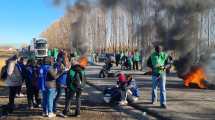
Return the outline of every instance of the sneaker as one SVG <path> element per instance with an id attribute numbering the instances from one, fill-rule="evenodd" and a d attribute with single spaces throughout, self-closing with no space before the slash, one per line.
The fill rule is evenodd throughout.
<path id="1" fill-rule="evenodd" d="M 151 104 L 155 105 L 157 102 L 158 101 L 152 101 Z"/>
<path id="2" fill-rule="evenodd" d="M 48 116 L 50 118 L 56 117 L 56 114 L 52 113 L 49 113 Z"/>
<path id="3" fill-rule="evenodd" d="M 125 99 L 124 101 L 120 101 L 119 104 L 122 105 L 127 105 L 128 103 Z"/>
<path id="4" fill-rule="evenodd" d="M 75 115 L 75 117 L 80 118 L 82 116 L 78 115 Z"/>
<path id="5" fill-rule="evenodd" d="M 35 103 L 34 108 L 41 108 L 41 105 L 40 104 L 36 104 Z"/>
<path id="6" fill-rule="evenodd" d="M 24 97 L 25 95 L 21 93 L 16 95 L 18 97 Z"/>
<path id="7" fill-rule="evenodd" d="M 138 97 L 134 97 L 133 100 L 133 102 L 137 102 L 138 101 Z"/>
<path id="8" fill-rule="evenodd" d="M 162 108 L 167 109 L 167 105 L 166 104 L 162 104 L 161 107 Z"/>
<path id="9" fill-rule="evenodd" d="M 60 113 L 59 116 L 65 118 L 68 116 L 62 113 Z"/>
<path id="10" fill-rule="evenodd" d="M 42 113 L 43 118 L 44 117 L 47 117 L 48 115 L 48 113 Z"/>
<path id="11" fill-rule="evenodd" d="M 30 110 L 33 110 L 33 106 L 31 106 L 27 108 Z"/>

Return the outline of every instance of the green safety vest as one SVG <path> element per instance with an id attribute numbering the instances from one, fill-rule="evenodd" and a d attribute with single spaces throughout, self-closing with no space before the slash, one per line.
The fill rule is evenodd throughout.
<path id="1" fill-rule="evenodd" d="M 75 77 L 76 71 L 75 71 L 71 69 L 69 72 L 71 82 L 69 86 L 70 89 L 74 91 L 76 90 L 76 88 L 74 84 Z M 81 75 L 84 76 L 85 76 L 85 71 L 81 71 Z M 84 87 L 85 83 L 83 83 L 84 82 L 82 79 L 82 84 L 81 86 Z M 82 76 L 82 78 L 83 78 L 83 77 Z"/>
<path id="2" fill-rule="evenodd" d="M 161 73 L 165 71 L 159 67 L 155 67 L 158 66 L 164 66 L 165 64 L 166 59 L 167 61 L 168 55 L 166 53 L 162 52 L 158 55 L 155 51 L 151 56 L 151 58 L 153 69 L 155 73 Z"/>

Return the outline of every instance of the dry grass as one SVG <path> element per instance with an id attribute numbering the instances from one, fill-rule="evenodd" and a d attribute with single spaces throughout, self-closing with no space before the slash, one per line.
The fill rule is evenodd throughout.
<path id="1" fill-rule="evenodd" d="M 0 58 L 0 74 L 1 72 L 2 67 L 6 64 L 5 63 L 6 58 Z M 4 85 L 3 84 L 3 82 L 0 78 L 0 86 Z"/>
<path id="2" fill-rule="evenodd" d="M 6 51 L 0 50 L 0 57 L 7 58 L 17 53 L 15 52 L 17 51 Z"/>
<path id="3" fill-rule="evenodd" d="M 1 70 L 4 65 L 5 65 L 5 61 L 6 59 L 16 53 L 12 51 L 8 51 L 10 52 L 0 50 L 0 72 L 1 74 Z M 0 78 L 0 86 L 4 85 L 3 84 L 2 80 Z"/>

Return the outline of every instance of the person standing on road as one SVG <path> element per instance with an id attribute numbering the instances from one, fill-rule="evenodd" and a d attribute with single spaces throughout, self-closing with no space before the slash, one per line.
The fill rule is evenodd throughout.
<path id="1" fill-rule="evenodd" d="M 24 77 L 26 85 L 27 100 L 28 104 L 28 109 L 31 110 L 33 109 L 33 83 L 32 85 L 33 79 L 33 60 L 28 60 L 24 70 L 23 73 L 24 71 Z"/>
<path id="2" fill-rule="evenodd" d="M 157 88 L 159 84 L 160 90 L 160 104 L 162 108 L 167 108 L 166 99 L 166 77 L 165 64 L 168 58 L 168 55 L 166 53 L 162 52 L 162 47 L 158 45 L 158 46 L 155 47 L 155 52 L 150 56 L 152 67 L 152 104 L 155 104 L 157 101 Z"/>
<path id="3" fill-rule="evenodd" d="M 18 63 L 21 69 L 22 73 L 21 72 L 22 78 L 24 76 L 23 71 L 25 66 L 24 62 L 24 58 L 22 57 L 17 61 L 17 65 Z M 17 93 L 18 98 L 19 97 L 23 97 L 25 95 L 23 94 L 22 93 L 22 85 L 21 85 L 18 90 Z M 21 81 L 24 82 L 24 79 Z"/>
<path id="4" fill-rule="evenodd" d="M 56 61 L 58 57 L 59 51 L 59 49 L 58 48 L 54 48 L 53 51 L 54 62 L 55 61 Z"/>
<path id="5" fill-rule="evenodd" d="M 141 59 L 141 56 L 139 52 L 137 51 L 139 50 L 135 50 L 133 58 L 133 69 L 135 70 L 139 70 L 139 63 Z"/>
<path id="6" fill-rule="evenodd" d="M 17 92 L 22 84 L 22 79 L 23 81 L 22 74 L 22 70 L 20 66 L 17 62 L 18 57 L 15 55 L 6 62 L 8 62 L 7 73 L 6 84 L 9 88 L 9 102 L 7 108 L 8 112 L 11 113 L 13 112 L 15 106 L 14 102 Z"/>
<path id="7" fill-rule="evenodd" d="M 40 69 L 39 78 L 39 87 L 42 92 L 42 98 L 43 104 L 42 102 L 43 110 L 43 116 L 46 117 L 46 116 L 50 118 L 57 116 L 53 113 L 54 107 L 54 100 L 56 96 L 56 80 L 58 76 L 57 75 L 57 70 L 51 66 L 51 61 L 49 57 L 47 57 L 43 59 L 43 64 Z"/>
<path id="8" fill-rule="evenodd" d="M 116 52 L 115 56 L 116 64 L 117 68 L 120 62 L 120 53 L 118 52 Z"/>
<path id="9" fill-rule="evenodd" d="M 38 69 L 36 63 L 36 61 L 32 59 L 28 60 L 26 65 L 24 69 L 23 68 L 24 77 L 23 75 L 26 84 L 26 88 L 27 98 L 28 106 L 29 110 L 32 110 L 34 107 L 37 108 L 40 106 L 41 102 L 40 96 L 39 93 L 38 84 L 37 86 L 38 80 Z M 37 103 L 34 103 L 34 99 L 35 97 L 35 102 Z"/>
<path id="10" fill-rule="evenodd" d="M 63 90 L 66 90 L 66 86 L 67 88 L 66 83 L 67 73 L 66 68 L 60 59 L 59 58 L 57 63 L 55 63 L 54 67 L 56 68 L 59 75 L 60 75 L 56 82 L 56 86 L 57 94 L 55 99 L 54 100 L 54 105 L 53 109 L 54 107 L 54 111 L 55 113 L 57 112 L 56 107 L 57 109 L 58 102 L 63 92 Z"/>
<path id="11" fill-rule="evenodd" d="M 66 118 L 70 109 L 71 103 L 71 102 L 74 96 L 76 97 L 76 102 L 75 114 L 73 114 L 77 117 L 80 117 L 80 110 L 81 104 L 81 100 L 80 98 L 86 82 L 85 69 L 83 66 L 79 65 L 79 63 L 74 61 L 68 73 L 67 78 L 67 87 L 65 103 L 65 107 L 63 111 L 64 112 L 59 115 Z"/>

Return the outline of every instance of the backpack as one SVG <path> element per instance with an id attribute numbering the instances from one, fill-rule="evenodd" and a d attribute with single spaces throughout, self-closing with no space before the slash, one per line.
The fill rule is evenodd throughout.
<path id="1" fill-rule="evenodd" d="M 71 90 L 75 91 L 79 90 L 83 90 L 83 87 L 84 89 L 86 83 L 86 79 L 84 70 L 82 70 L 70 69 L 69 74 L 68 72 L 69 76 L 68 78 L 69 80 L 69 86 L 68 86 Z"/>
<path id="2" fill-rule="evenodd" d="M 147 67 L 152 68 L 153 68 L 151 57 L 150 55 L 149 58 L 147 60 Z"/>
<path id="3" fill-rule="evenodd" d="M 1 70 L 1 76 L 0 76 L 2 80 L 6 80 L 8 75 L 7 74 L 7 65 L 4 65 Z"/>

